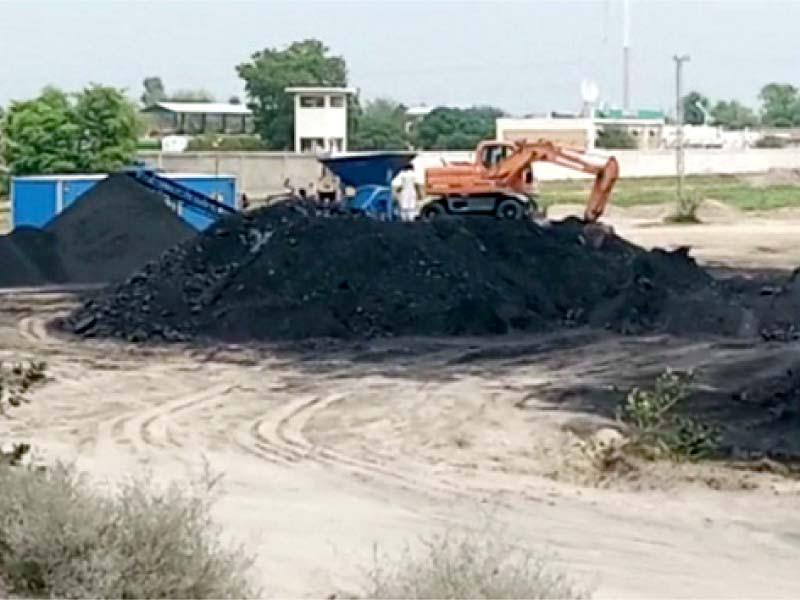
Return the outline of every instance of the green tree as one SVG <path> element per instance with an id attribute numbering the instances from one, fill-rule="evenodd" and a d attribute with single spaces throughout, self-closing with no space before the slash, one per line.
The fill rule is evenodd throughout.
<path id="1" fill-rule="evenodd" d="M 251 61 L 237 66 L 237 72 L 244 81 L 250 108 L 253 112 L 257 132 L 271 149 L 293 149 L 293 99 L 283 90 L 292 86 L 347 86 L 347 72 L 345 60 L 341 57 L 330 55 L 329 50 L 320 40 L 308 39 L 295 42 L 284 49 L 267 48 L 252 55 Z"/>
<path id="2" fill-rule="evenodd" d="M 774 127 L 789 127 L 793 125 L 800 125 L 800 99 L 797 88 L 790 84 L 771 83 L 766 85 L 760 90 L 759 98 L 762 103 L 762 120 L 764 124 Z"/>
<path id="3" fill-rule="evenodd" d="M 613 149 L 634 149 L 638 146 L 635 139 L 627 130 L 622 127 L 614 126 L 609 126 L 599 129 L 596 141 L 596 146 L 600 148 Z"/>
<path id="4" fill-rule="evenodd" d="M 356 126 L 350 141 L 350 147 L 355 150 L 403 150 L 408 148 L 409 138 L 406 129 L 406 118 L 405 107 L 391 99 L 376 99 L 366 105 L 358 118 Z"/>
<path id="5" fill-rule="evenodd" d="M 168 95 L 169 101 L 178 102 L 214 102 L 215 98 L 213 94 L 203 89 L 180 89 Z"/>
<path id="6" fill-rule="evenodd" d="M 734 99 L 730 101 L 719 101 L 711 108 L 710 112 L 715 124 L 720 125 L 728 129 L 743 129 L 747 127 L 752 127 L 758 125 L 758 117 L 752 109 L 743 105 Z"/>
<path id="7" fill-rule="evenodd" d="M 10 105 L 0 127 L 0 155 L 13 174 L 28 174 L 62 172 L 74 172 L 78 170 L 78 141 L 80 137 L 80 128 L 68 96 L 59 90 L 52 88 L 46 88 L 39 97 L 33 100 L 14 102 Z"/>
<path id="8" fill-rule="evenodd" d="M 166 90 L 160 77 L 155 76 L 145 78 L 143 82 L 144 92 L 141 97 L 142 104 L 146 107 L 152 106 L 158 102 L 166 100 Z"/>
<path id="9" fill-rule="evenodd" d="M 421 148 L 439 150 L 473 150 L 481 140 L 495 138 L 495 120 L 504 115 L 503 111 L 494 107 L 481 106 L 464 109 L 442 107 L 435 109 L 423 118 L 416 129 L 416 144 Z"/>
<path id="10" fill-rule="evenodd" d="M 136 153 L 137 140 L 142 131 L 142 124 L 134 107 L 123 95 L 120 91 L 110 87 L 92 85 L 78 94 L 74 109 L 76 121 L 80 128 L 78 163 L 79 170 L 103 172 L 113 171 L 131 162 Z"/>
<path id="11" fill-rule="evenodd" d="M 135 109 L 117 89 L 93 85 L 72 96 L 53 88 L 46 88 L 36 99 L 12 103 L 0 125 L 0 155 L 13 174 L 39 174 L 60 172 L 107 171 L 121 167 L 134 158 L 139 127 L 139 123 Z"/>
<path id="12" fill-rule="evenodd" d="M 708 98 L 696 91 L 691 91 L 683 97 L 682 102 L 684 119 L 684 123 L 694 125 L 702 125 L 705 121 L 705 116 L 703 110 L 697 106 L 699 105 L 708 110 L 710 106 L 710 102 Z"/>

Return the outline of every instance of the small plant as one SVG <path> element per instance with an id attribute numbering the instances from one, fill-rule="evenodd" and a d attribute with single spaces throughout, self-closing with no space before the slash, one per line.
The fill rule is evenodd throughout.
<path id="1" fill-rule="evenodd" d="M 375 552 L 374 568 L 369 575 L 370 585 L 366 595 L 371 598 L 446 599 L 520 598 L 531 599 L 576 599 L 589 598 L 588 594 L 577 587 L 563 574 L 547 565 L 541 557 L 531 552 L 497 540 L 494 535 L 462 534 L 447 533 L 423 539 L 417 553 L 408 548 L 399 556 L 391 557 Z"/>
<path id="2" fill-rule="evenodd" d="M 28 401 L 28 393 L 37 385 L 42 383 L 46 377 L 46 363 L 32 361 L 26 364 L 20 363 L 10 365 L 0 364 L 0 415 L 6 415 L 9 407 L 17 407 Z M 30 445 L 25 443 L 15 443 L 10 450 L 0 449 L 0 466 L 7 465 L 14 466 L 19 465 L 30 450 Z"/>
<path id="3" fill-rule="evenodd" d="M 693 377 L 693 372 L 681 373 L 667 370 L 656 379 L 653 389 L 649 390 L 634 388 L 629 392 L 617 411 L 617 419 L 629 429 L 627 446 L 649 459 L 664 458 L 696 460 L 708 457 L 716 451 L 720 442 L 720 432 L 718 428 L 687 417 L 674 415 L 675 408 L 689 396 L 689 386 Z"/>
<path id="4" fill-rule="evenodd" d="M 683 191 L 681 195 L 677 197 L 677 208 L 676 213 L 666 218 L 668 223 L 687 224 L 696 224 L 701 222 L 697 216 L 697 211 L 702 201 L 702 196 L 697 190 L 691 189 Z"/>
<path id="5" fill-rule="evenodd" d="M 16 407 L 27 401 L 27 394 L 35 385 L 45 381 L 47 363 L 32 361 L 26 364 L 18 363 L 9 366 L 0 362 L 0 414 L 5 414 L 6 409 L 5 405 Z"/>

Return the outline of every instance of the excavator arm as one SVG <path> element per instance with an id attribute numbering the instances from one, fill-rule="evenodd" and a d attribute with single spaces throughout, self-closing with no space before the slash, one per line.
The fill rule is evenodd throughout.
<path id="1" fill-rule="evenodd" d="M 601 165 L 591 162 L 582 150 L 560 147 L 543 140 L 535 143 L 518 142 L 514 153 L 499 163 L 491 170 L 490 177 L 502 185 L 519 178 L 520 174 L 534 162 L 547 162 L 595 176 L 594 184 L 584 212 L 584 219 L 588 222 L 595 222 L 602 215 L 609 200 L 611 192 L 618 178 L 619 172 L 618 162 L 614 157 L 610 157 Z"/>

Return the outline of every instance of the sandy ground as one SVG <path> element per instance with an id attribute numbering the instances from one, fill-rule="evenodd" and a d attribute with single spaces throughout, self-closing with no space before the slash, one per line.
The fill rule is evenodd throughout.
<path id="1" fill-rule="evenodd" d="M 800 489 L 795 482 L 771 474 L 743 472 L 721 465 L 676 468 L 660 464 L 634 478 L 603 480 L 576 447 L 580 439 L 569 430 L 594 399 L 559 395 L 559 389 L 584 389 L 651 378 L 666 366 L 706 368 L 709 384 L 732 388 L 795 360 L 799 345 L 732 344 L 722 339 L 621 338 L 584 330 L 553 336 L 479 340 L 395 340 L 346 347 L 137 349 L 110 342 L 79 343 L 48 333 L 45 322 L 72 306 L 70 294 L 15 293 L 0 294 L 0 359 L 35 357 L 48 361 L 53 381 L 35 393 L 31 403 L 0 423 L 0 436 L 34 441 L 43 457 L 71 458 L 99 481 L 112 481 L 146 469 L 161 482 L 200 476 L 205 461 L 223 477 L 223 495 L 215 513 L 229 538 L 245 544 L 257 557 L 257 572 L 267 595 L 279 597 L 318 597 L 335 592 L 358 593 L 376 543 L 391 551 L 423 534 L 450 528 L 483 528 L 487 522 L 512 539 L 545 551 L 600 598 L 800 597 Z M 747 219 L 725 213 L 703 226 L 663 227 L 647 212 L 611 213 L 610 220 L 619 232 L 644 245 L 692 245 L 701 260 L 732 266 L 789 268 L 800 262 L 800 218 L 791 214 Z"/>

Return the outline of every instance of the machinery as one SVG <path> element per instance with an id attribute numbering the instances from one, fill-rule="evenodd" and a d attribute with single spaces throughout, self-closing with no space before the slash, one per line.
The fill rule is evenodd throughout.
<path id="1" fill-rule="evenodd" d="M 536 183 L 531 166 L 536 162 L 546 162 L 595 175 L 595 182 L 583 216 L 587 222 L 594 222 L 602 215 L 618 176 L 618 163 L 614 157 L 606 158 L 602 164 L 593 163 L 581 150 L 560 147 L 543 140 L 533 143 L 526 142 L 484 141 L 477 146 L 474 163 L 453 163 L 446 166 L 429 168 L 425 172 L 426 201 L 421 211 L 422 217 L 428 219 L 446 215 L 489 215 L 507 219 L 519 219 L 530 217 L 538 211 L 536 203 Z"/>
<path id="2" fill-rule="evenodd" d="M 375 152 L 353 153 L 343 156 L 319 158 L 318 160 L 338 178 L 343 185 L 355 189 L 355 196 L 346 202 L 346 210 L 361 213 L 374 218 L 385 220 L 394 220 L 399 218 L 399 210 L 393 198 L 391 187 L 392 181 L 402 169 L 412 162 L 416 156 L 415 152 L 390 151 L 386 152 Z"/>
<path id="3" fill-rule="evenodd" d="M 124 170 L 126 174 L 145 186 L 162 195 L 174 204 L 174 206 L 189 207 L 213 220 L 224 214 L 233 214 L 238 211 L 234 208 L 170 179 L 159 176 L 155 170 L 144 167 L 139 164 L 132 168 Z"/>

